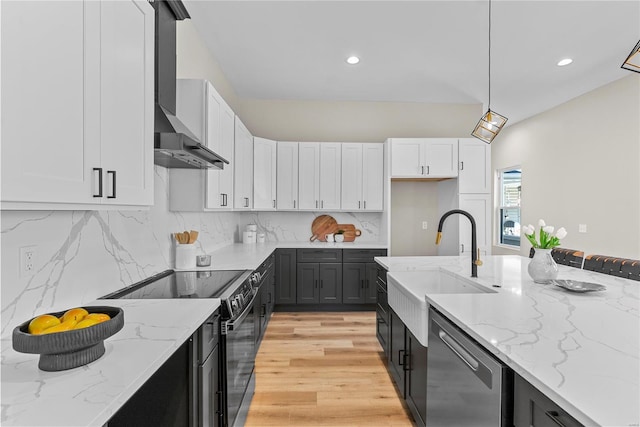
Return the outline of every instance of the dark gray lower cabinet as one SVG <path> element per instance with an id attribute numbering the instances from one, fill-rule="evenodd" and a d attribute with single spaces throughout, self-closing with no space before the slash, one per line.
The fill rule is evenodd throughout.
<path id="1" fill-rule="evenodd" d="M 220 382 L 219 363 L 220 365 L 219 347 L 217 345 L 204 364 L 198 367 L 199 373 L 199 378 L 204 379 L 199 384 L 199 404 L 202 409 L 199 413 L 199 426 L 217 426 L 221 425 L 220 414 L 221 414 L 222 388 Z M 209 402 L 205 401 L 207 398 Z"/>
<path id="2" fill-rule="evenodd" d="M 406 338 L 405 333 L 405 325 L 394 311 L 390 308 L 389 313 L 389 344 L 388 367 L 392 377 L 395 382 L 397 387 L 402 398 L 406 398 L 405 389 L 405 373 L 404 364 L 406 359 L 405 342 Z"/>
<path id="3" fill-rule="evenodd" d="M 376 314 L 376 332 L 378 340 L 387 358 L 389 357 L 389 338 L 390 328 L 388 299 L 387 295 L 386 270 L 380 267 L 377 270 L 376 289 L 377 287 Z"/>
<path id="4" fill-rule="evenodd" d="M 343 303 L 358 303 L 356 304 L 364 303 L 365 297 L 365 287 L 366 263 L 343 263 L 343 298 L 342 296 Z"/>
<path id="5" fill-rule="evenodd" d="M 276 249 L 275 265 L 275 304 L 297 304 L 296 276 L 297 270 L 296 253 L 296 249 Z"/>
<path id="6" fill-rule="evenodd" d="M 515 374 L 514 387 L 514 421 L 515 427 L 556 427 L 560 426 L 571 427 L 581 427 L 582 425 L 541 392 L 521 377 Z"/>
<path id="7" fill-rule="evenodd" d="M 297 304 L 325 303 L 328 304 L 342 303 L 342 263 L 298 263 L 297 276 Z"/>
<path id="8" fill-rule="evenodd" d="M 406 397 L 405 399 L 417 425 L 422 426 L 426 426 L 427 384 L 427 348 L 422 345 L 408 329 L 406 332 L 406 359 L 404 367 L 406 374 L 405 384 L 406 392 Z"/>
<path id="9" fill-rule="evenodd" d="M 366 263 L 365 272 L 365 288 L 364 303 L 373 304 L 377 303 L 377 280 L 378 272 L 381 268 L 376 262 Z"/>
<path id="10" fill-rule="evenodd" d="M 412 414 L 417 426 L 425 426 L 427 398 L 426 394 L 427 386 L 427 348 L 421 345 L 415 336 L 407 329 L 402 321 L 393 310 L 388 310 L 389 317 L 388 368 L 401 396 L 406 402 Z"/>

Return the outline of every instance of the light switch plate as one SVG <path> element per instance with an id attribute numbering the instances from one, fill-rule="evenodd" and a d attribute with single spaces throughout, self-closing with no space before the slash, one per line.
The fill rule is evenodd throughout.
<path id="1" fill-rule="evenodd" d="M 587 233 L 587 225 L 585 224 L 579 224 L 578 231 L 580 233 Z"/>

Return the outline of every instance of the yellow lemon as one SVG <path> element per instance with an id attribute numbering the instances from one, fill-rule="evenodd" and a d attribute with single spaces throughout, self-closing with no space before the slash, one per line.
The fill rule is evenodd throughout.
<path id="1" fill-rule="evenodd" d="M 72 308 L 64 313 L 63 318 L 63 323 L 67 321 L 72 319 L 78 322 L 83 319 L 87 314 L 88 316 L 88 312 L 86 309 L 82 308 Z"/>
<path id="2" fill-rule="evenodd" d="M 45 329 L 58 325 L 61 323 L 59 319 L 52 315 L 46 314 L 35 317 L 29 324 L 28 329 L 29 333 L 36 335 L 42 334 Z"/>
<path id="3" fill-rule="evenodd" d="M 74 328 L 78 322 L 73 319 L 71 319 L 56 325 L 48 328 L 43 331 L 42 334 L 47 334 L 61 332 L 68 331 Z"/>
<path id="4" fill-rule="evenodd" d="M 76 324 L 73 329 L 80 329 L 88 327 L 101 323 L 101 321 L 97 319 L 89 318 L 85 318 Z"/>
<path id="5" fill-rule="evenodd" d="M 109 315 L 104 313 L 89 313 L 83 320 L 91 319 L 95 319 L 99 321 L 100 322 L 106 321 L 111 319 Z"/>

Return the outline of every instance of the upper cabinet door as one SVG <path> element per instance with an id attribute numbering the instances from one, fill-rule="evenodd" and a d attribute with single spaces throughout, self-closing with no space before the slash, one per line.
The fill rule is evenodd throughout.
<path id="1" fill-rule="evenodd" d="M 296 142 L 277 142 L 277 187 L 276 191 L 277 209 L 282 210 L 287 210 L 298 209 L 298 150 L 299 144 Z"/>
<path id="2" fill-rule="evenodd" d="M 254 137 L 254 181 L 253 185 L 254 197 L 254 204 L 253 208 L 257 210 L 275 210 L 276 206 L 276 142 L 274 141 L 258 137 Z"/>
<path id="3" fill-rule="evenodd" d="M 363 151 L 362 182 L 362 210 L 383 210 L 384 178 L 384 145 L 377 143 L 362 143 Z"/>
<path id="4" fill-rule="evenodd" d="M 219 192 L 217 199 L 221 205 L 220 207 L 224 209 L 231 209 L 233 202 L 233 184 L 235 165 L 234 145 L 235 133 L 235 115 L 232 109 L 225 103 L 221 104 L 220 119 L 220 126 L 221 142 L 219 154 L 224 158 L 229 161 L 229 164 L 225 164 L 223 170 L 215 171 L 209 171 L 209 175 L 219 174 Z"/>
<path id="5" fill-rule="evenodd" d="M 318 143 L 299 143 L 298 154 L 299 152 L 299 185 L 298 189 L 299 195 L 299 210 L 315 210 L 320 209 L 319 182 L 320 174 L 320 148 Z"/>
<path id="6" fill-rule="evenodd" d="M 342 143 L 342 173 L 341 206 L 343 210 L 349 210 L 353 211 L 362 209 L 363 201 L 363 144 L 359 143 Z"/>
<path id="7" fill-rule="evenodd" d="M 341 155 L 342 152 L 340 143 L 320 143 L 320 184 L 319 188 L 320 200 L 320 208 L 324 210 L 337 210 L 341 208 L 341 168 L 342 170 Z"/>
<path id="8" fill-rule="evenodd" d="M 85 44 L 85 1 L 53 2 L 11 1 L 1 3 L 2 122 L 1 131 L 2 182 L 1 193 L 3 202 L 92 203 L 94 177 L 97 185 L 98 178 L 91 168 L 100 168 L 99 146 L 84 133 L 85 114 L 85 88 L 86 83 L 85 50 L 90 50 Z"/>
<path id="9" fill-rule="evenodd" d="M 235 122 L 235 159 L 234 182 L 234 208 L 240 210 L 248 210 L 252 208 L 253 182 L 253 137 L 249 131 L 236 115 Z"/>
<path id="10" fill-rule="evenodd" d="M 424 173 L 424 140 L 415 138 L 405 138 L 401 139 L 390 139 L 391 163 L 391 177 L 422 177 Z"/>
<path id="11" fill-rule="evenodd" d="M 491 146 L 475 138 L 467 138 L 459 140 L 459 193 L 491 193 Z"/>
<path id="12" fill-rule="evenodd" d="M 454 177 L 458 175 L 458 139 L 429 139 L 425 141 L 424 150 L 426 172 L 425 177 Z"/>
<path id="13" fill-rule="evenodd" d="M 106 201 L 113 204 L 146 205 L 153 204 L 153 145 L 154 53 L 154 8 L 146 1 L 142 0 L 100 1 L 101 12 L 100 63 L 101 67 L 100 82 L 100 106 L 101 152 L 102 166 L 106 173 Z"/>

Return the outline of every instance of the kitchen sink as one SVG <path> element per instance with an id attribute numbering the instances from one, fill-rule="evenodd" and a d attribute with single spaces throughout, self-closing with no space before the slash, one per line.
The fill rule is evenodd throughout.
<path id="1" fill-rule="evenodd" d="M 439 269 L 432 270 L 403 272 L 389 272 L 388 277 L 388 303 L 422 345 L 427 346 L 428 326 L 428 305 L 424 296 L 430 294 L 457 294 L 496 293 L 496 291 L 478 284 L 470 280 Z"/>

